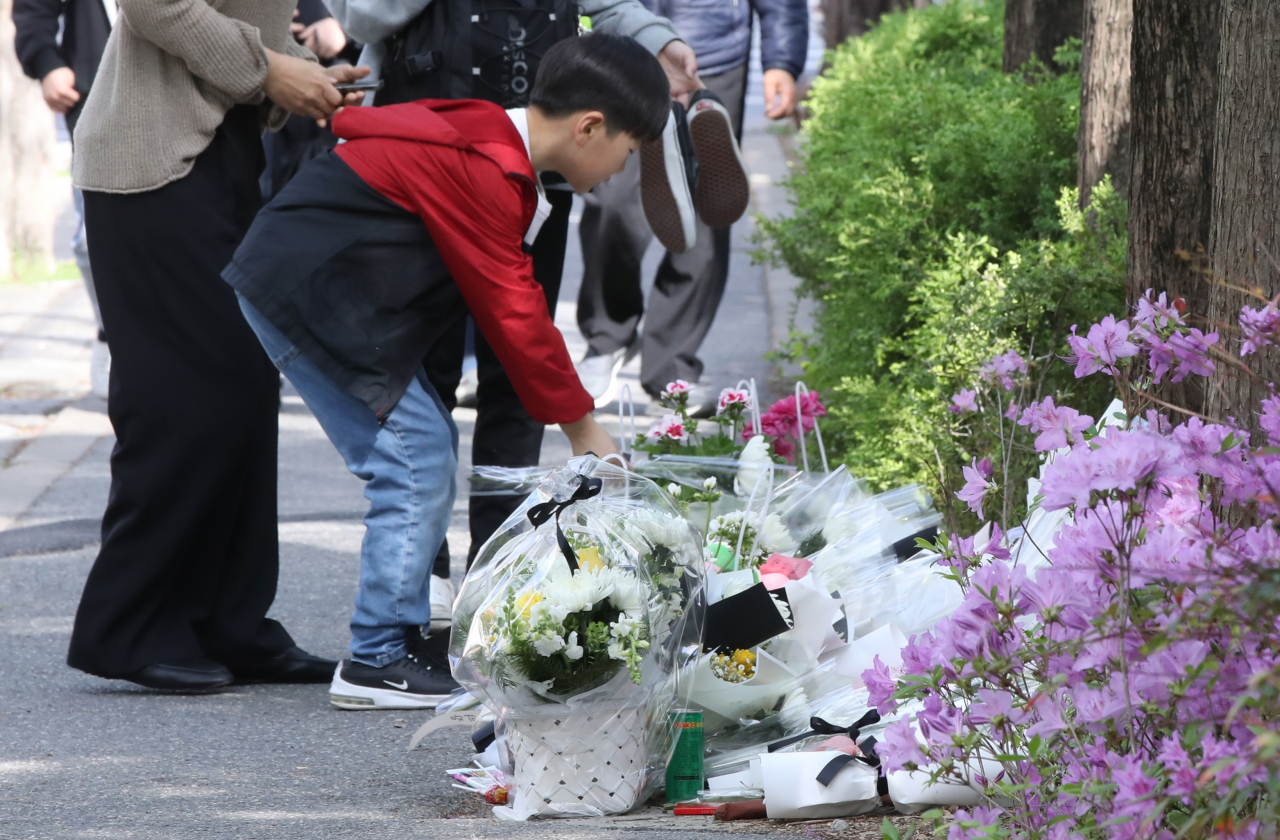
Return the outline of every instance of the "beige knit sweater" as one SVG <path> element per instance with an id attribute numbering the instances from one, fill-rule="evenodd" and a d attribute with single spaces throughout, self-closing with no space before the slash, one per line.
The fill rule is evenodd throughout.
<path id="1" fill-rule="evenodd" d="M 120 0 L 118 18 L 75 132 L 73 183 L 84 190 L 121 193 L 150 191 L 185 176 L 212 139 L 228 110 L 238 103 L 261 104 L 268 65 L 264 48 L 314 60 L 314 55 L 296 43 L 289 32 L 295 0 Z"/>

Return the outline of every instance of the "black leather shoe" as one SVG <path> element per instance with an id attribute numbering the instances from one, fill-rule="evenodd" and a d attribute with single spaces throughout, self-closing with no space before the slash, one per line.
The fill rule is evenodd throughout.
<path id="1" fill-rule="evenodd" d="M 231 683 L 233 679 L 231 672 L 219 663 L 204 657 L 194 657 L 185 659 L 152 664 L 122 678 L 150 689 L 189 694 L 199 694 L 215 692 Z"/>
<path id="2" fill-rule="evenodd" d="M 274 657 L 249 666 L 237 666 L 233 671 L 235 680 L 240 683 L 274 683 L 307 684 L 329 683 L 338 665 L 338 661 L 321 658 L 308 653 L 295 645 Z"/>

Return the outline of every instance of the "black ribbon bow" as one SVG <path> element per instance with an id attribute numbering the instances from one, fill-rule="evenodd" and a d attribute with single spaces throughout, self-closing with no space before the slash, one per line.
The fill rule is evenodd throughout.
<path id="1" fill-rule="evenodd" d="M 862 727 L 874 725 L 882 719 L 877 710 L 871 709 L 850 726 L 840 726 L 832 724 L 819 717 L 815 716 L 810 719 L 810 731 L 771 743 L 767 748 L 770 753 L 814 735 L 846 735 L 856 742 Z M 841 752 L 834 756 L 823 768 L 815 778 L 818 783 L 827 788 L 843 768 L 855 760 L 874 768 L 879 767 L 880 759 L 875 749 L 876 739 L 871 736 L 858 745 L 862 755 L 856 756 Z"/>
<path id="2" fill-rule="evenodd" d="M 842 769 L 855 760 L 873 768 L 878 768 L 881 762 L 875 747 L 876 743 L 875 737 L 869 737 L 857 745 L 862 754 L 856 756 L 841 752 L 831 759 L 823 768 L 816 777 L 816 781 L 826 788 L 832 782 Z"/>
<path id="3" fill-rule="evenodd" d="M 568 499 L 558 502 L 553 500 L 533 506 L 528 512 L 527 517 L 536 528 L 555 518 L 557 543 L 571 571 L 577 571 L 579 567 L 577 555 L 560 526 L 558 519 L 561 512 L 569 505 L 595 497 L 602 491 L 603 479 L 579 475 L 579 485 Z"/>
<path id="4" fill-rule="evenodd" d="M 856 741 L 862 727 L 870 726 L 879 722 L 881 718 L 877 710 L 871 709 L 850 726 L 840 726 L 832 724 L 819 717 L 814 716 L 810 720 L 810 731 L 771 743 L 768 747 L 768 752 L 773 752 L 814 735 L 848 735 L 851 739 Z"/>

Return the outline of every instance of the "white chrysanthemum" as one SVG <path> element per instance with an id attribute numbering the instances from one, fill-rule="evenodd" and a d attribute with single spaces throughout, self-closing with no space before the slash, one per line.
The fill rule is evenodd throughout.
<path id="1" fill-rule="evenodd" d="M 768 449 L 768 445 L 763 435 L 755 435 L 748 442 L 738 457 L 739 467 L 735 482 L 735 493 L 740 496 L 749 496 L 758 485 L 757 496 L 762 496 L 769 490 L 765 483 L 768 479 L 762 478 L 762 474 L 771 468 L 773 462 Z"/>
<path id="2" fill-rule="evenodd" d="M 636 511 L 635 515 L 625 520 L 628 530 L 639 534 L 652 546 L 665 546 L 669 548 L 677 548 L 689 538 L 688 527 L 674 517 L 648 509 Z"/>
<path id="3" fill-rule="evenodd" d="M 789 531 L 779 515 L 771 513 L 762 520 L 756 524 L 759 553 L 763 556 L 775 553 L 785 554 L 789 555 L 798 549 L 798 544 Z"/>
<path id="4" fill-rule="evenodd" d="M 854 516 L 845 508 L 839 508 L 828 517 L 823 529 L 823 536 L 829 546 L 830 545 L 855 536 L 862 530 Z"/>
<path id="5" fill-rule="evenodd" d="M 635 579 L 617 581 L 609 598 L 611 604 L 623 613 L 634 615 L 638 614 L 642 605 L 641 594 Z"/>

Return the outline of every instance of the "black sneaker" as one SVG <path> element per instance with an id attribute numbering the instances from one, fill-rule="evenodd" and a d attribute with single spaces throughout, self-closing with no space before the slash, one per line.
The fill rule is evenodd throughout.
<path id="1" fill-rule="evenodd" d="M 697 176 L 693 148 L 683 106 L 678 102 L 673 102 L 667 125 L 659 139 L 642 145 L 640 151 L 640 174 L 642 205 L 647 220 L 654 234 L 662 245 L 672 253 L 683 253 L 693 246 L 696 236 L 696 217 L 692 197 L 693 186 Z"/>
<path id="2" fill-rule="evenodd" d="M 377 668 L 345 659 L 335 671 L 330 690 L 330 701 L 336 708 L 352 710 L 397 709 L 433 709 L 460 686 L 451 675 L 446 656 L 441 653 L 414 652 L 384 667 Z"/>
<path id="3" fill-rule="evenodd" d="M 750 186 L 741 152 L 727 111 L 718 97 L 708 89 L 693 92 L 690 100 L 688 128 L 698 164 L 697 178 L 692 200 L 698 216 L 706 225 L 714 228 L 732 225 L 744 215 L 750 200 Z"/>

